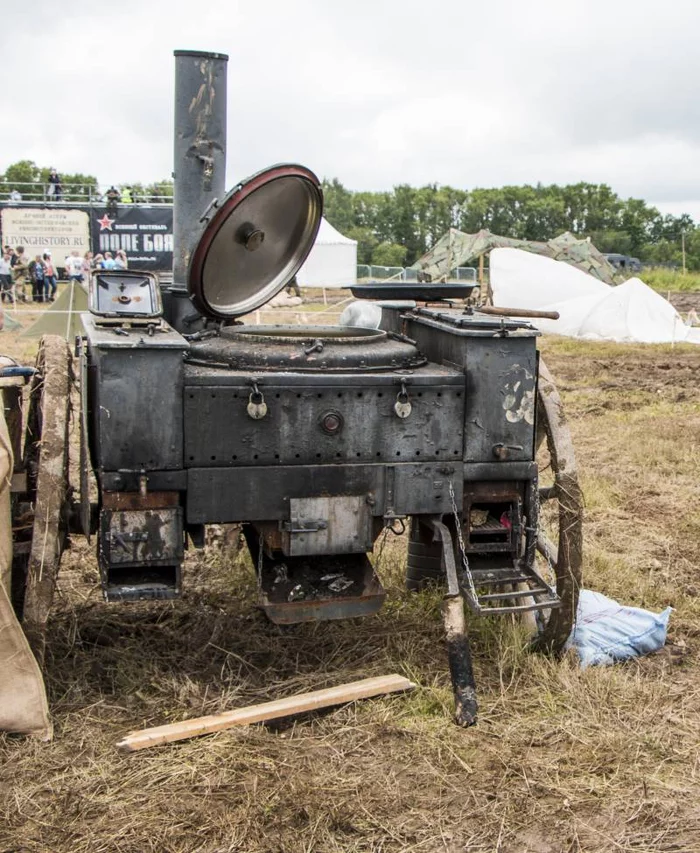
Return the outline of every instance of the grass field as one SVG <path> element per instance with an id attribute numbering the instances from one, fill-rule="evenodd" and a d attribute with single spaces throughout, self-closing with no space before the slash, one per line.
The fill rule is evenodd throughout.
<path id="1" fill-rule="evenodd" d="M 663 269 L 664 268 L 651 268 L 649 269 L 644 269 L 638 276 L 649 286 L 662 293 L 678 291 L 688 292 L 693 291 L 700 291 L 700 272 L 686 272 Z"/>
<path id="2" fill-rule="evenodd" d="M 65 558 L 50 633 L 46 675 L 57 733 L 51 745 L 0 735 L 0 851 L 19 853 L 199 853 L 427 851 L 497 853 L 697 853 L 700 849 L 700 411 L 700 348 L 595 344 L 545 338 L 542 353 L 559 384 L 574 438 L 586 502 L 584 584 L 625 602 L 656 610 L 673 605 L 669 642 L 660 654 L 624 665 L 582 671 L 571 658 L 557 662 L 529 653 L 522 628 L 508 620 L 471 620 L 471 632 L 481 707 L 479 725 L 464 731 L 451 724 L 452 699 L 442 637 L 438 591 L 411 595 L 402 589 L 406 542 L 390 538 L 377 568 L 389 595 L 382 612 L 370 619 L 279 628 L 268 623 L 256 607 L 255 580 L 247 557 L 213 548 L 188 554 L 183 599 L 174 603 L 104 605 L 99 594 L 94 550 L 77 537 Z M 420 685 L 412 694 L 368 701 L 267 726 L 253 726 L 133 755 L 116 751 L 115 742 L 129 729 L 169 722 L 390 671 L 404 674 Z M 1 336 L 5 348 L 27 359 L 33 345 L 11 333 Z"/>

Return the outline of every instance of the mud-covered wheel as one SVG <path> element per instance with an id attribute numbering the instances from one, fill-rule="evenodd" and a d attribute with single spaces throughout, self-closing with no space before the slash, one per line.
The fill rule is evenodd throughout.
<path id="1" fill-rule="evenodd" d="M 540 511 L 537 538 L 537 570 L 555 586 L 562 605 L 558 609 L 542 611 L 538 618 L 539 630 L 534 643 L 537 648 L 556 654 L 561 651 L 574 626 L 582 573 L 582 533 L 583 503 L 578 478 L 572 439 L 565 417 L 561 400 L 551 375 L 544 362 L 540 359 L 537 407 L 537 458 L 540 475 L 539 484 Z"/>
<path id="2" fill-rule="evenodd" d="M 433 541 L 433 532 L 425 526 L 420 524 L 418 518 L 411 518 L 409 528 L 407 562 L 406 569 L 406 588 L 410 591 L 419 591 L 429 584 L 436 584 L 444 579 L 441 562 L 442 546 L 440 542 Z"/>
<path id="3" fill-rule="evenodd" d="M 45 646 L 46 625 L 53 598 L 61 556 L 67 541 L 67 512 L 69 493 L 68 477 L 70 396 L 72 381 L 72 359 L 67 343 L 59 336 L 44 336 L 41 340 L 36 363 L 37 372 L 30 384 L 24 445 L 23 466 L 27 476 L 27 502 L 33 513 L 31 537 L 23 590 L 13 590 L 13 599 L 22 601 L 22 624 L 37 659 L 42 665 Z M 12 583 L 23 581 L 15 576 Z"/>

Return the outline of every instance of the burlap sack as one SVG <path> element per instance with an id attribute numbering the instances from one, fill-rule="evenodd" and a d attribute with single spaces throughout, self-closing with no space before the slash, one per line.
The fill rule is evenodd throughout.
<path id="1" fill-rule="evenodd" d="M 12 553 L 12 526 L 10 506 L 10 486 L 13 467 L 13 457 L 0 391 L 0 730 L 30 734 L 49 740 L 52 735 L 52 725 L 49 717 L 47 700 L 42 675 L 13 609 L 10 598 Z"/>

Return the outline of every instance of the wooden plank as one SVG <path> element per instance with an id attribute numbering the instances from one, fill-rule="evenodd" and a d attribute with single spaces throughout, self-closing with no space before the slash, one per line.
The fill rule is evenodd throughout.
<path id="1" fill-rule="evenodd" d="M 358 681 L 237 709 L 219 714 L 195 718 L 172 724 L 131 732 L 117 743 L 117 747 L 132 751 L 224 730 L 232 727 L 266 721 L 385 694 L 413 689 L 417 685 L 397 674 L 392 674 Z"/>

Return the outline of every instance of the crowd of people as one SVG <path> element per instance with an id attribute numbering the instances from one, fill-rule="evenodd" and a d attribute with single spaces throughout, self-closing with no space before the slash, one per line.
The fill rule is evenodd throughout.
<path id="1" fill-rule="evenodd" d="M 29 302 L 28 288 L 31 284 L 31 300 L 38 303 L 53 302 L 56 297 L 58 278 L 58 271 L 53 261 L 51 251 L 35 255 L 32 260 L 26 255 L 24 246 L 11 247 L 5 244 L 0 261 L 0 301 L 13 304 L 17 300 L 24 302 Z M 82 256 L 78 250 L 74 250 L 63 264 L 67 278 L 71 281 L 84 282 L 94 270 L 128 270 L 128 259 L 124 251 L 119 249 L 114 256 L 111 252 L 94 255 L 90 250 Z"/>

